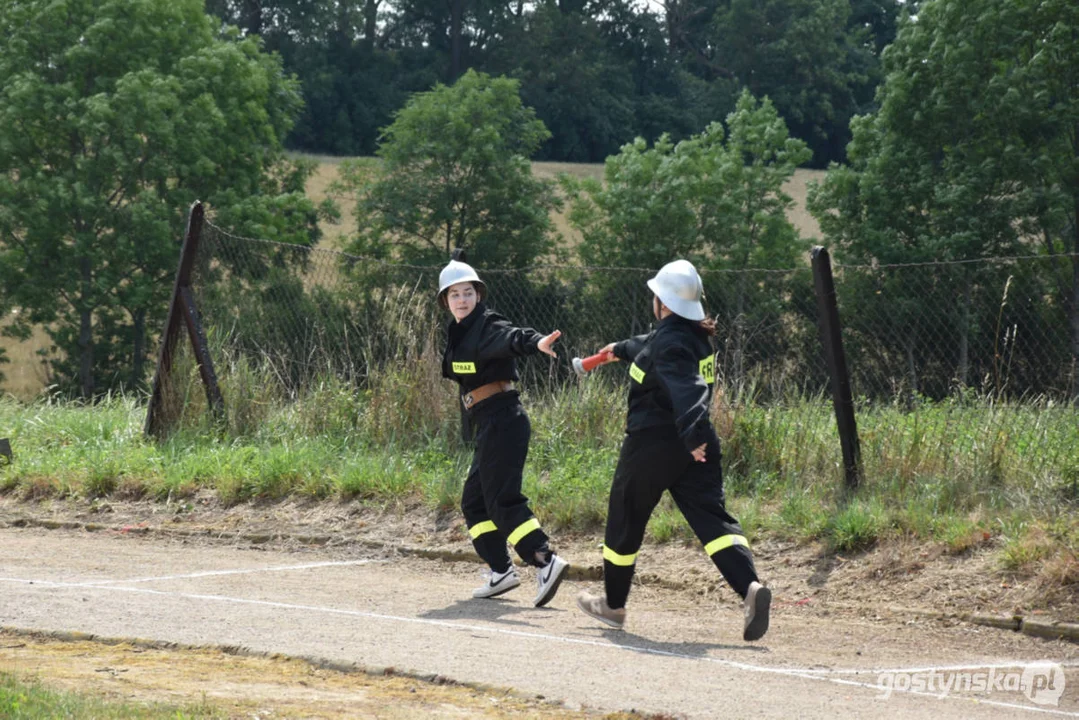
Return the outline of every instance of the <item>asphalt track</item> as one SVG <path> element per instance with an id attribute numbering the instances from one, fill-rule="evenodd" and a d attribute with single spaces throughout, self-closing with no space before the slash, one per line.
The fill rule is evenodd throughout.
<path id="1" fill-rule="evenodd" d="M 413 558 L 345 556 L 329 551 L 284 552 L 87 532 L 0 529 L 0 628 L 86 633 L 111 638 L 141 638 L 192 645 L 225 646 L 298 656 L 498 686 L 599 710 L 633 710 L 689 718 L 750 717 L 857 718 L 1079 718 L 1079 656 L 1073 644 L 1040 640 L 992 629 L 864 621 L 860 618 L 796 613 L 777 606 L 770 632 L 761 643 L 743 643 L 736 609 L 665 600 L 662 594 L 635 589 L 625 632 L 604 628 L 576 610 L 573 599 L 581 584 L 567 581 L 549 608 L 533 609 L 531 574 L 521 588 L 497 600 L 475 601 L 468 596 L 478 577 L 444 563 Z"/>

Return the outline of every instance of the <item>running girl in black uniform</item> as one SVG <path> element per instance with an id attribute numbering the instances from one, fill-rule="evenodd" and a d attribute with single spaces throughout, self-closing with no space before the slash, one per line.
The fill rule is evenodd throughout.
<path id="1" fill-rule="evenodd" d="M 522 493 L 522 478 L 530 437 L 530 423 L 512 383 L 519 380 L 514 358 L 542 352 L 555 358 L 551 345 L 560 338 L 560 330 L 544 336 L 532 329 L 515 327 L 505 318 L 485 307 L 486 287 L 469 264 L 452 260 L 440 273 L 438 302 L 454 316 L 447 326 L 447 342 L 442 361 L 442 375 L 459 383 L 462 402 L 477 433 L 474 457 L 464 486 L 461 506 L 476 553 L 491 567 L 486 582 L 472 593 L 475 598 L 494 598 L 520 585 L 520 577 L 509 556 L 506 543 L 511 544 L 524 562 L 537 568 L 537 590 L 534 606 L 545 606 L 555 595 L 569 564 L 550 550 L 547 537 L 528 505 L 528 500 Z"/>
<path id="2" fill-rule="evenodd" d="M 768 629 L 771 591 L 759 582 L 747 541 L 738 523 L 725 509 L 719 441 L 709 418 L 714 373 L 714 353 L 710 339 L 715 333 L 714 321 L 704 319 L 702 282 L 693 265 L 683 259 L 665 265 L 647 284 L 653 292 L 653 313 L 659 322 L 652 333 L 603 347 L 615 359 L 631 363 L 626 433 L 612 485 L 603 550 L 605 596 L 581 592 L 577 605 L 587 614 L 614 628 L 621 628 L 625 620 L 625 606 L 647 523 L 664 490 L 668 491 L 724 578 L 744 601 L 744 640 L 759 640 Z"/>

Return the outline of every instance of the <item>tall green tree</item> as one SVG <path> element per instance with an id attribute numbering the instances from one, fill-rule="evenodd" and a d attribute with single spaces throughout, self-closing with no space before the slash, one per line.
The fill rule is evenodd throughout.
<path id="1" fill-rule="evenodd" d="M 385 34 L 393 40 L 393 45 L 414 49 L 423 48 L 429 51 L 426 56 L 433 65 L 437 79 L 451 85 L 468 69 L 487 70 L 486 56 L 492 45 L 505 35 L 508 28 L 520 23 L 523 13 L 522 4 L 493 0 L 396 0 L 388 13 Z"/>
<path id="2" fill-rule="evenodd" d="M 712 123 L 705 131 L 676 144 L 664 136 L 651 148 L 640 138 L 606 161 L 604 183 L 565 177 L 562 182 L 571 199 L 570 222 L 584 235 L 577 252 L 585 263 L 657 268 L 675 256 L 686 256 L 715 269 L 790 268 L 804 248 L 785 214 L 793 203 L 782 187 L 809 154 L 804 142 L 790 137 L 785 124 L 769 100 L 758 101 L 745 91 L 727 120 L 728 132 L 721 123 Z"/>
<path id="3" fill-rule="evenodd" d="M 852 122 L 853 138 L 848 151 L 851 166 L 834 168 L 820 188 L 810 194 L 810 207 L 840 256 L 861 264 L 970 260 L 1042 251 L 1060 257 L 1057 271 L 1041 280 L 1055 282 L 1031 294 L 1052 293 L 1067 314 L 1074 358 L 1079 359 L 1079 268 L 1064 254 L 1079 251 L 1079 34 L 1079 7 L 1065 1 L 933 0 L 920 4 L 917 20 L 903 23 L 895 41 L 885 54 L 886 80 L 878 92 L 880 111 Z M 980 292 L 984 304 L 998 307 L 1004 279 L 993 272 L 962 269 L 951 286 L 937 288 L 936 300 L 926 287 L 898 287 L 882 273 L 866 302 L 883 294 L 897 310 L 889 332 L 900 335 L 912 388 L 921 389 L 917 371 L 937 349 L 920 338 L 959 337 L 947 362 L 962 385 L 982 376 L 986 361 L 973 373 L 972 344 L 980 324 L 974 313 Z M 926 327 L 934 319 L 940 327 Z"/>
<path id="4" fill-rule="evenodd" d="M 385 131 L 378 153 L 383 165 L 373 172 L 367 164 L 345 163 L 344 185 L 360 195 L 357 213 L 359 232 L 350 249 L 360 254 L 433 264 L 444 261 L 455 248 L 467 249 L 471 259 L 485 266 L 524 267 L 552 247 L 550 211 L 558 204 L 552 183 L 533 177 L 529 158 L 550 135 L 540 120 L 521 102 L 516 81 L 469 71 L 452 86 L 438 85 L 433 90 L 415 95 Z"/>
<path id="5" fill-rule="evenodd" d="M 493 54 L 491 64 L 499 72 L 519 80 L 522 101 L 532 108 L 550 131 L 550 137 L 538 156 L 580 162 L 600 162 L 634 136 L 634 93 L 632 77 L 625 63 L 610 52 L 598 25 L 593 19 L 578 12 L 562 12 L 552 4 L 541 4 L 529 17 L 527 23 L 516 28 Z"/>
<path id="6" fill-rule="evenodd" d="M 187 206 L 198 197 L 220 211 L 223 223 L 235 231 L 294 242 L 312 243 L 317 237 L 317 212 L 297 186 L 295 170 L 283 161 L 281 144 L 300 102 L 295 81 L 284 75 L 279 60 L 260 51 L 258 38 L 239 39 L 234 31 L 221 36 L 198 0 L 67 0 L 63 2 L 5 0 L 0 11 L 0 220 L 0 305 L 23 308 L 12 332 L 27 334 L 32 324 L 43 324 L 61 352 L 51 363 L 58 383 L 87 398 L 118 383 L 140 384 L 154 332 L 164 317 Z"/>
<path id="7" fill-rule="evenodd" d="M 860 88 L 870 85 L 872 68 L 876 56 L 868 48 L 865 28 L 850 28 L 851 4 L 848 0 L 728 0 L 719 4 L 712 22 L 712 63 L 729 71 L 756 97 L 769 97 L 785 120 L 793 135 L 806 141 L 814 151 L 814 161 L 819 167 L 841 156 L 850 118 L 858 110 L 857 101 Z"/>
<path id="8" fill-rule="evenodd" d="M 207 0 L 206 11 L 224 21 L 260 38 L 266 51 L 279 54 L 286 69 L 300 80 L 304 104 L 286 141 L 289 148 L 334 155 L 374 155 L 380 129 L 392 121 L 393 113 L 405 104 L 410 93 L 425 90 L 445 76 L 441 61 L 419 27 L 401 28 L 403 13 L 387 0 L 365 0 L 361 3 L 312 0 Z"/>
<path id="9" fill-rule="evenodd" d="M 413 92 L 427 91 L 437 82 L 451 84 L 468 69 L 520 79 L 523 102 L 534 108 L 553 134 L 538 154 L 548 159 L 599 162 L 638 134 L 653 142 L 665 131 L 677 142 L 730 114 L 742 89 L 771 98 L 794 135 L 809 142 L 817 167 L 843 157 L 851 114 L 871 110 L 881 51 L 893 39 L 899 9 L 913 4 L 899 0 L 665 0 L 662 4 L 628 0 L 546 0 L 532 4 L 517 0 L 366 0 L 354 3 L 319 0 L 207 0 L 207 10 L 263 40 L 267 49 L 281 54 L 286 68 L 301 78 L 306 107 L 288 141 L 290 147 L 337 154 L 374 154 L 379 132 Z"/>
<path id="10" fill-rule="evenodd" d="M 724 316 L 732 373 L 740 378 L 745 369 L 745 348 L 751 329 L 774 326 L 781 293 L 776 285 L 753 282 L 744 271 L 774 268 L 788 270 L 803 262 L 806 245 L 785 215 L 793 202 L 782 186 L 810 154 L 804 142 L 790 137 L 784 123 L 769 100 L 758 101 L 745 90 L 727 120 L 728 132 L 721 123 L 712 123 L 705 131 L 676 144 L 664 135 L 651 149 L 642 138 L 623 147 L 621 153 L 606 160 L 604 183 L 566 177 L 561 181 L 570 198 L 570 223 L 583 234 L 577 251 L 584 264 L 656 269 L 674 258 L 690 258 L 700 269 L 721 272 L 708 290 L 719 303 L 712 310 Z M 594 283 L 603 303 L 612 307 L 624 304 L 617 298 L 635 295 L 633 290 L 613 285 L 620 279 Z"/>
<path id="11" fill-rule="evenodd" d="M 634 123 L 632 137 L 640 136 L 653 143 L 665 132 L 677 141 L 703 129 L 709 122 L 725 116 L 733 108 L 736 93 L 721 94 L 720 103 L 725 103 L 722 112 L 703 108 L 691 92 L 690 75 L 681 68 L 669 49 L 662 15 L 651 6 L 630 0 L 597 0 L 592 13 L 607 52 L 617 64 L 627 69 L 631 83 L 628 100 L 633 109 Z M 619 147 L 630 139 L 620 138 Z M 708 97 L 709 105 L 715 102 L 712 97 Z"/>

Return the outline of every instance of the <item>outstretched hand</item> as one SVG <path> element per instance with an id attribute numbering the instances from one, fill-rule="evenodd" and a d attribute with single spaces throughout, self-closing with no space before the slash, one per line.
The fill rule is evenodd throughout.
<path id="1" fill-rule="evenodd" d="M 552 357 L 557 357 L 557 354 L 553 351 L 551 347 L 561 336 L 561 330 L 556 330 L 540 339 L 537 346 L 540 351 Z"/>

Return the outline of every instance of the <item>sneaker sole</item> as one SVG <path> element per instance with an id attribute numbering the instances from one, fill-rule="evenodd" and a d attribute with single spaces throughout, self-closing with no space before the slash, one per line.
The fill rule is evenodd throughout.
<path id="1" fill-rule="evenodd" d="M 759 639 L 764 636 L 768 629 L 769 625 L 769 613 L 772 594 L 770 590 L 766 587 L 761 587 L 757 592 L 754 599 L 754 617 L 750 624 L 745 628 L 743 637 L 745 641 L 754 641 Z"/>
<path id="2" fill-rule="evenodd" d="M 490 594 L 481 594 L 479 595 L 473 594 L 473 599 L 490 599 L 498 597 L 520 586 L 520 579 L 516 583 L 507 585 Z"/>
<path id="3" fill-rule="evenodd" d="M 623 628 L 623 623 L 612 620 L 601 615 L 596 614 L 590 611 L 578 598 L 577 605 L 580 610 L 590 617 L 599 621 L 612 628 L 620 630 Z"/>
<path id="4" fill-rule="evenodd" d="M 534 602 L 534 607 L 542 607 L 549 603 L 555 596 L 566 573 L 569 568 L 568 562 L 561 569 L 548 587 L 546 592 L 541 596 L 536 598 Z"/>

